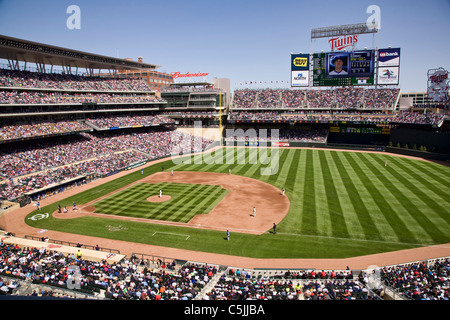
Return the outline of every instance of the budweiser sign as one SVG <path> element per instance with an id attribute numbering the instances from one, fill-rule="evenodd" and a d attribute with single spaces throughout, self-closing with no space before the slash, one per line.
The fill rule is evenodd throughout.
<path id="1" fill-rule="evenodd" d="M 332 51 L 337 50 L 341 50 L 358 42 L 358 35 L 348 35 L 350 36 L 341 37 L 337 37 L 329 39 L 328 44 L 329 42 Z"/>
<path id="2" fill-rule="evenodd" d="M 187 77 L 202 77 L 207 76 L 210 74 L 208 73 L 202 73 L 200 72 L 196 73 L 192 73 L 186 72 L 188 73 L 183 74 L 180 72 L 172 72 L 171 74 L 173 78 L 173 79 Z"/>

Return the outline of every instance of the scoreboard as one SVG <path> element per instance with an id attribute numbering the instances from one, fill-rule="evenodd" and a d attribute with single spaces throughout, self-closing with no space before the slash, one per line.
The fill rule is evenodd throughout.
<path id="1" fill-rule="evenodd" d="M 363 51 L 345 52 L 317 53 L 313 54 L 313 86 L 342 86 L 365 85 L 374 85 L 374 50 L 361 50 Z"/>

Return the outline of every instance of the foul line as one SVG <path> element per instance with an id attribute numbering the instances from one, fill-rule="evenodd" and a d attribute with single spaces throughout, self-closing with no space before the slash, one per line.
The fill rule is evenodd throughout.
<path id="1" fill-rule="evenodd" d="M 151 235 L 154 236 L 159 233 L 160 234 L 166 234 L 180 236 L 186 236 L 185 241 L 189 239 L 190 237 L 190 235 L 182 234 L 173 233 L 163 232 L 155 232 Z"/>

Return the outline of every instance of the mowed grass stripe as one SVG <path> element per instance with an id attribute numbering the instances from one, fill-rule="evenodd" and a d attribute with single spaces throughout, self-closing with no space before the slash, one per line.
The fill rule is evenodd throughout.
<path id="1" fill-rule="evenodd" d="M 398 174 L 396 170 L 388 171 L 384 165 L 384 161 L 380 161 L 375 155 L 369 156 L 362 154 L 356 154 L 352 156 L 360 163 L 363 161 L 375 173 L 372 177 L 380 181 L 384 181 L 381 190 L 384 190 L 383 197 L 391 204 L 392 212 L 389 216 L 395 216 L 402 221 L 403 225 L 397 226 L 393 225 L 393 226 L 398 234 L 407 227 L 409 232 L 418 242 L 429 243 L 433 241 L 426 226 L 425 226 L 418 222 L 417 217 L 418 210 L 415 204 L 411 202 L 411 197 L 403 184 L 395 179 Z M 361 160 L 362 157 L 366 160 Z"/>
<path id="2" fill-rule="evenodd" d="M 257 166 L 258 158 L 258 154 L 254 151 L 258 149 L 252 149 L 253 151 L 246 149 L 245 158 L 240 157 L 238 156 L 242 153 L 242 149 L 236 155 L 235 161 L 236 165 L 235 166 L 232 170 L 231 173 L 237 175 L 246 176 L 250 176 L 247 172 L 251 170 L 255 166 Z M 245 162 L 241 164 L 240 165 L 238 161 L 244 161 L 245 159 Z"/>
<path id="3" fill-rule="evenodd" d="M 174 207 L 169 210 L 165 210 L 163 216 L 158 216 L 158 220 L 166 220 L 178 222 L 188 222 L 191 218 L 197 214 L 204 214 L 204 206 L 202 206 L 202 199 L 203 195 L 206 198 L 214 195 L 220 193 L 220 189 L 216 188 L 212 185 L 199 185 L 200 188 L 194 191 L 196 193 L 191 193 L 191 200 L 186 202 L 185 198 L 182 208 L 178 208 Z"/>
<path id="4" fill-rule="evenodd" d="M 323 152 L 322 161 L 326 161 L 327 165 L 330 169 L 331 175 L 331 179 L 333 180 L 337 193 L 339 196 L 344 218 L 350 238 L 361 239 L 366 239 L 368 231 L 372 230 L 373 227 L 367 228 L 366 222 L 371 220 L 363 201 L 360 196 L 354 183 L 357 182 L 350 178 L 349 174 L 347 173 L 346 168 L 350 166 L 347 161 L 343 162 L 338 157 L 336 151 Z"/>
<path id="5" fill-rule="evenodd" d="M 136 184 L 128 188 L 99 201 L 93 204 L 96 209 L 95 212 L 98 212 L 106 214 L 120 215 L 127 216 L 131 216 L 128 209 L 134 205 L 136 201 L 132 200 L 142 197 L 142 191 L 144 187 L 145 189 L 145 184 Z"/>
<path id="6" fill-rule="evenodd" d="M 277 175 L 276 176 L 277 178 L 275 182 L 275 186 L 282 188 L 284 187 L 286 190 L 286 184 L 290 174 L 293 163 L 293 159 L 295 152 L 292 152 L 292 150 L 280 149 L 280 164 Z"/>
<path id="7" fill-rule="evenodd" d="M 360 221 L 360 224 L 363 230 L 364 236 L 365 239 L 378 241 L 398 241 L 397 237 L 376 203 L 373 196 L 367 188 L 365 183 L 361 179 L 359 170 L 352 165 L 342 152 L 334 152 L 330 154 L 337 166 L 341 167 L 341 180 L 350 196 L 355 209 L 355 213 Z"/>
<path id="8" fill-rule="evenodd" d="M 306 162 L 310 165 L 305 168 L 304 179 L 304 184 L 303 188 L 304 192 L 302 216 L 302 227 L 300 233 L 305 234 L 310 234 L 314 235 L 318 234 L 317 225 L 317 219 L 316 217 L 317 213 L 315 205 L 316 201 L 315 200 L 316 196 L 315 185 L 315 179 L 314 170 L 310 167 L 314 165 L 313 160 L 312 150 L 308 149 L 305 150 L 306 154 Z"/>
<path id="9" fill-rule="evenodd" d="M 419 176 L 426 179 L 432 180 L 435 182 L 437 187 L 439 185 L 450 190 L 450 168 L 443 165 L 436 164 L 431 162 L 419 160 L 407 159 L 399 157 L 391 157 L 397 163 L 402 163 L 411 168 L 413 168 L 414 176 Z"/>
<path id="10" fill-rule="evenodd" d="M 423 214 L 411 200 L 411 197 L 403 190 L 407 190 L 406 186 L 395 177 L 399 176 L 391 166 L 384 167 L 376 158 L 367 156 L 363 154 L 355 154 L 355 156 L 365 163 L 368 167 L 379 179 L 383 174 L 381 171 L 381 167 L 384 173 L 389 178 L 383 178 L 386 192 L 391 193 L 398 204 L 397 210 L 392 210 L 391 216 L 396 218 L 396 222 L 401 224 L 397 225 L 396 230 L 400 233 L 404 233 L 402 228 L 408 228 L 409 232 L 408 233 L 415 242 L 426 242 L 430 239 L 433 241 L 439 241 L 436 239 L 442 239 L 441 235 L 437 235 L 433 230 L 432 225 Z M 402 211 L 400 207 L 404 208 L 408 215 L 401 215 Z M 386 197 L 386 194 L 380 194 L 380 196 Z M 406 217 L 409 222 L 405 223 Z M 401 240 L 401 242 L 407 242 L 405 239 L 405 241 Z M 389 168 L 392 170 L 385 170 Z"/>
<path id="11" fill-rule="evenodd" d="M 373 167 L 369 165 L 369 161 L 366 159 L 361 159 L 357 153 L 343 152 L 342 154 L 353 168 L 357 168 L 363 183 L 370 192 L 378 207 L 380 212 L 382 213 L 389 224 L 396 238 L 399 242 L 410 243 L 416 243 L 418 240 L 415 235 L 418 234 L 410 231 L 411 223 L 406 223 L 398 216 L 397 212 L 407 211 L 397 199 L 397 197 L 392 194 L 387 185 L 389 177 L 379 176 L 377 172 L 374 172 Z M 385 229 L 385 238 L 387 235 L 388 229 Z"/>
<path id="12" fill-rule="evenodd" d="M 186 201 L 187 195 L 191 195 L 196 193 L 197 191 L 202 189 L 202 185 L 198 185 L 192 184 L 193 185 L 186 184 L 186 186 L 183 190 L 176 194 L 173 194 L 171 200 L 164 202 L 159 204 L 157 212 L 152 213 L 147 216 L 148 218 L 158 220 L 166 220 L 173 221 L 172 219 L 182 212 L 186 212 L 187 210 L 186 205 L 185 207 Z M 170 194 L 169 190 L 167 194 L 171 195 Z M 178 211 L 178 214 L 173 212 Z"/>
<path id="13" fill-rule="evenodd" d="M 450 204 L 449 200 L 450 188 L 443 185 L 434 181 L 430 182 L 431 178 L 426 176 L 426 174 L 420 174 L 423 173 L 420 168 L 415 167 L 411 167 L 409 161 L 401 161 L 395 160 L 393 161 L 400 170 L 402 170 L 404 175 L 409 177 L 409 181 L 415 180 L 421 184 L 414 184 L 415 186 L 414 190 L 421 192 L 425 197 L 419 197 L 419 199 L 427 200 L 425 202 L 434 202 L 440 205 L 440 210 L 445 216 L 447 223 L 450 223 L 450 215 L 447 214 L 450 213 Z M 427 189 L 426 193 L 422 192 Z M 426 199 L 427 196 L 430 199 Z"/>
<path id="14" fill-rule="evenodd" d="M 322 166 L 325 165 L 322 161 L 321 157 L 323 153 L 322 151 L 312 150 L 312 165 L 309 169 L 314 171 L 314 177 L 315 203 L 316 213 L 317 229 L 322 236 L 334 236 L 337 230 L 333 228 L 337 226 L 333 223 L 336 219 L 335 210 L 340 210 L 340 205 L 338 204 L 339 208 L 336 208 L 336 203 L 329 203 L 329 197 L 337 196 L 335 195 L 327 194 L 327 187 L 330 182 L 331 178 L 327 170 L 322 170 Z"/>
<path id="15" fill-rule="evenodd" d="M 303 176 L 304 176 L 306 161 L 306 152 L 303 150 L 284 150 L 292 156 L 289 161 L 289 169 L 286 182 L 285 180 L 286 195 L 289 199 L 291 204 L 289 212 L 279 225 L 278 230 L 289 233 L 300 233 L 302 225 L 302 217 L 304 213 L 303 207 L 304 189 L 303 191 L 304 183 Z"/>
<path id="16" fill-rule="evenodd" d="M 325 157 L 325 151 L 318 152 L 314 150 L 318 160 L 318 161 L 313 162 L 322 168 L 322 178 L 324 182 L 329 215 L 330 219 L 332 234 L 335 237 L 350 238 L 350 233 L 347 224 L 351 224 L 354 220 L 350 215 L 346 215 L 342 206 L 341 203 L 349 203 L 351 202 L 350 198 L 346 198 L 344 194 L 338 194 L 335 179 L 339 174 L 339 172 L 332 172 Z"/>
<path id="17" fill-rule="evenodd" d="M 163 193 L 171 196 L 172 198 L 168 201 L 160 203 L 152 203 L 151 211 L 150 209 L 144 218 L 159 220 L 164 220 L 163 217 L 168 217 L 169 221 L 173 221 L 169 217 L 171 217 L 174 210 L 185 211 L 186 209 L 182 205 L 186 200 L 185 196 L 201 188 L 201 185 L 189 184 L 182 184 L 185 186 L 180 190 L 173 191 L 169 188 L 165 188 Z"/>
<path id="18" fill-rule="evenodd" d="M 430 197 L 428 193 L 422 191 L 427 189 L 431 183 L 427 181 L 422 182 L 410 176 L 410 179 L 407 179 L 408 174 L 400 163 L 395 169 L 393 165 L 386 167 L 386 170 L 392 173 L 396 173 L 395 178 L 398 182 L 403 184 L 404 188 L 409 195 L 410 205 L 416 207 L 416 212 L 415 217 L 417 222 L 423 226 L 425 230 L 433 230 L 429 236 L 434 237 L 437 239 L 444 239 L 448 233 L 449 227 L 449 214 L 448 206 L 445 207 L 440 204 L 440 202 Z"/>
<path id="19" fill-rule="evenodd" d="M 448 206 L 442 204 L 442 202 L 448 203 L 445 198 L 438 195 L 434 195 L 435 192 L 440 193 L 440 190 L 435 190 L 437 189 L 430 190 L 433 184 L 429 180 L 423 179 L 416 175 L 415 177 L 408 172 L 408 168 L 403 165 L 403 162 L 396 162 L 399 160 L 393 160 L 391 165 L 384 168 L 393 175 L 396 180 L 404 186 L 404 193 L 408 194 L 410 200 L 420 211 L 427 210 L 427 216 L 433 212 L 438 216 L 448 223 L 450 222 L 450 218 L 447 213 L 449 212 Z M 423 190 L 426 190 L 430 192 L 424 192 Z"/>
<path id="20" fill-rule="evenodd" d="M 259 159 L 253 158 L 253 157 L 258 154 L 252 153 L 252 159 L 253 161 L 258 160 L 257 163 L 258 164 L 251 164 L 245 165 L 242 169 L 246 171 L 241 171 L 238 173 L 244 176 L 262 180 L 262 179 L 266 177 L 260 174 L 260 170 L 262 165 L 260 161 L 259 163 Z M 253 149 L 256 150 L 258 149 Z M 233 169 L 232 172 L 233 174 Z"/>

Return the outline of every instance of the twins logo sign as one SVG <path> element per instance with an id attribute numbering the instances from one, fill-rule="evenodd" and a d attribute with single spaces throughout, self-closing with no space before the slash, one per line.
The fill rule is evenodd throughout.
<path id="1" fill-rule="evenodd" d="M 428 84 L 427 93 L 429 98 L 435 101 L 439 101 L 440 102 L 448 100 L 448 93 L 450 86 L 449 87 L 448 71 L 442 68 L 437 68 L 439 69 L 434 69 L 428 70 Z"/>

